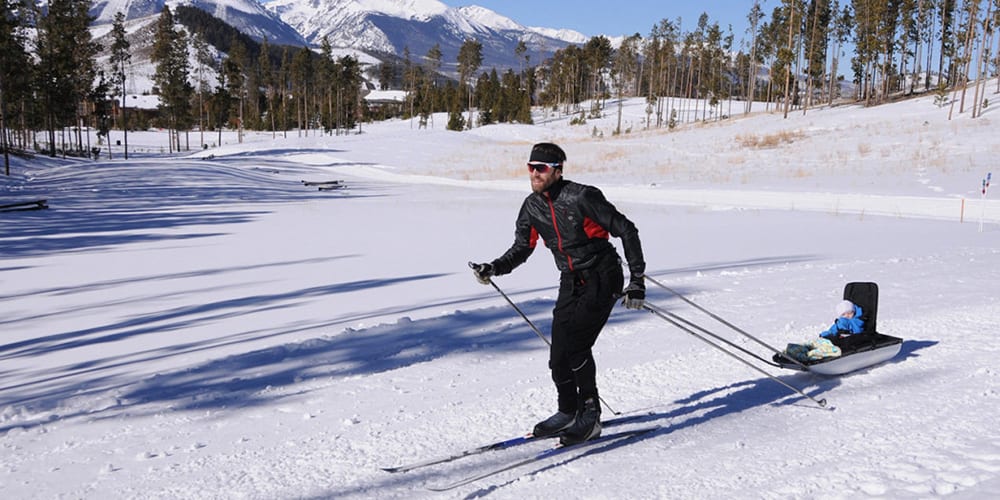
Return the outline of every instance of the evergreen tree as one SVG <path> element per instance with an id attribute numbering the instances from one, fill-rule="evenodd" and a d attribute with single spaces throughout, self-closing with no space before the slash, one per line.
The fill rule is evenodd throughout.
<path id="1" fill-rule="evenodd" d="M 462 115 L 462 109 L 463 95 L 460 87 L 450 83 L 445 90 L 445 100 L 448 104 L 448 119 L 447 130 L 460 131 L 466 128 L 465 120 Z"/>
<path id="2" fill-rule="evenodd" d="M 121 12 L 117 12 L 114 19 L 111 32 L 112 42 L 109 61 L 112 68 L 112 76 L 111 80 L 115 88 L 114 92 L 121 96 L 121 110 L 122 122 L 121 126 L 124 138 L 124 158 L 128 160 L 128 127 L 126 107 L 127 103 L 127 94 L 126 87 L 127 69 L 131 61 L 131 44 L 128 40 L 124 24 L 126 16 Z"/>
<path id="3" fill-rule="evenodd" d="M 955 55 L 956 46 L 955 39 L 955 11 L 957 4 L 957 0 L 938 0 L 937 9 L 940 29 L 939 36 L 940 49 L 939 50 L 939 58 L 938 75 L 945 80 L 948 87 L 956 82 L 955 65 L 951 63 Z M 947 70 L 945 68 L 947 60 Z"/>
<path id="4" fill-rule="evenodd" d="M 45 113 L 50 145 L 49 152 L 54 156 L 56 152 L 56 127 L 70 126 L 79 122 L 85 98 L 90 95 L 96 76 L 96 55 L 100 49 L 99 45 L 92 41 L 89 26 L 93 19 L 88 15 L 90 2 L 86 0 L 50 0 L 47 14 L 38 21 L 37 54 L 38 60 L 37 87 Z M 77 127 L 76 150 L 82 153 L 83 145 L 81 133 Z"/>
<path id="5" fill-rule="evenodd" d="M 427 66 L 424 73 L 423 90 L 419 107 L 420 111 L 421 126 L 424 128 L 431 119 L 436 108 L 435 78 L 441 68 L 443 55 L 438 43 L 433 46 L 429 49 L 425 57 Z"/>
<path id="6" fill-rule="evenodd" d="M 804 33 L 804 39 L 806 63 L 807 86 L 805 108 L 812 103 L 812 89 L 815 87 L 823 89 L 824 77 L 826 73 L 826 59 L 829 37 L 829 29 L 832 14 L 830 0 L 810 0 L 806 14 L 806 29 Z"/>
<path id="7" fill-rule="evenodd" d="M 29 55 L 26 49 L 26 38 L 24 34 L 24 20 L 17 6 L 4 0 L 0 2 L 0 148 L 3 152 L 5 175 L 10 175 L 10 169 L 9 150 L 12 142 L 10 133 L 11 127 L 10 120 L 9 103 L 21 101 L 29 95 L 28 82 Z"/>
<path id="8" fill-rule="evenodd" d="M 828 103 L 832 104 L 833 100 L 839 96 L 839 87 L 837 86 L 840 51 L 840 47 L 847 42 L 850 36 L 853 19 L 852 10 L 849 5 L 843 8 L 839 13 L 835 7 L 833 10 L 834 19 L 833 23 L 832 34 L 835 46 L 831 63 L 830 78 L 830 88 L 828 92 Z M 834 0 L 834 6 L 838 5 Z"/>
<path id="9" fill-rule="evenodd" d="M 912 92 L 915 86 L 916 72 L 920 62 L 916 60 L 916 48 L 919 44 L 919 33 L 918 0 L 899 0 L 899 37 L 896 41 L 896 49 L 899 54 L 898 75 L 899 85 L 898 90 L 902 90 L 908 94 Z M 911 59 L 913 60 L 912 73 L 908 72 Z"/>
<path id="10" fill-rule="evenodd" d="M 209 107 L 211 115 L 214 119 L 216 128 L 218 133 L 218 144 L 222 144 L 222 132 L 229 120 L 230 112 L 233 106 L 233 99 L 229 92 L 229 88 L 228 75 L 232 74 L 233 70 L 226 68 L 227 64 L 232 64 L 226 60 L 220 62 L 218 73 L 218 84 L 210 100 Z"/>
<path id="11" fill-rule="evenodd" d="M 605 76 L 612 58 L 613 50 L 610 40 L 603 36 L 595 36 L 588 40 L 583 49 L 583 61 L 586 65 L 579 67 L 581 71 L 587 71 L 581 75 L 590 77 L 586 80 L 589 82 L 588 93 L 589 97 L 592 101 L 591 112 L 591 117 L 597 117 L 603 107 L 602 99 L 606 93 L 604 88 Z"/>
<path id="12" fill-rule="evenodd" d="M 468 95 L 468 115 L 467 125 L 470 129 L 473 125 L 472 113 L 473 109 L 473 93 L 470 79 L 482 64 L 483 59 L 482 50 L 482 44 L 474 39 L 467 39 L 460 48 L 458 56 L 458 68 L 461 85 L 465 88 Z"/>
<path id="13" fill-rule="evenodd" d="M 111 117 L 112 113 L 110 96 L 112 91 L 112 82 L 107 79 L 104 72 L 100 71 L 98 74 L 98 82 L 88 97 L 89 101 L 93 103 L 92 116 L 94 122 L 97 129 L 97 134 L 99 142 L 103 140 L 108 140 L 108 156 L 111 160 L 111 151 L 109 134 L 111 125 Z M 99 154 L 100 148 L 95 146 L 91 151 L 94 155 L 95 161 Z"/>
<path id="14" fill-rule="evenodd" d="M 675 49 L 678 42 L 678 29 L 679 21 L 675 23 L 664 18 L 651 30 L 649 40 L 644 49 L 649 81 L 647 90 L 648 94 L 647 98 L 655 107 L 650 111 L 656 113 L 656 126 L 660 128 L 664 123 L 666 110 L 670 97 L 676 95 L 676 77 L 679 63 Z"/>
<path id="15" fill-rule="evenodd" d="M 395 78 L 395 73 L 396 69 L 394 65 L 388 62 L 383 62 L 378 65 L 379 86 L 379 90 L 386 91 L 390 89 Z"/>
<path id="16" fill-rule="evenodd" d="M 614 57 L 611 75 L 613 81 L 616 88 L 618 101 L 618 111 L 617 124 L 614 134 L 621 134 L 622 116 L 626 88 L 632 80 L 639 63 L 639 44 L 641 41 L 641 35 L 634 34 L 623 41 L 616 52 Z"/>
<path id="17" fill-rule="evenodd" d="M 271 60 L 269 46 L 266 38 L 262 43 L 257 65 L 261 76 L 261 83 L 265 91 L 265 98 L 267 105 L 267 119 L 273 138 L 276 133 L 276 109 L 275 102 L 277 95 L 277 77 L 273 68 Z"/>
<path id="18" fill-rule="evenodd" d="M 291 64 L 290 71 L 292 97 L 295 102 L 295 111 L 297 127 L 300 136 L 304 133 L 308 137 L 308 131 L 311 126 L 309 104 L 310 92 L 312 88 L 314 75 L 312 53 L 307 47 L 303 47 L 294 54 Z"/>
<path id="19" fill-rule="evenodd" d="M 288 100 L 291 95 L 292 86 L 291 85 L 291 57 L 290 48 L 286 46 L 282 49 L 281 63 L 277 72 L 277 82 L 278 94 L 280 97 L 280 106 L 281 128 L 286 138 L 289 127 L 289 117 L 290 109 Z"/>
<path id="20" fill-rule="evenodd" d="M 482 73 L 477 81 L 475 88 L 476 100 L 479 104 L 479 114 L 478 116 L 479 126 L 486 126 L 502 120 L 500 117 L 501 113 L 500 106 L 502 102 L 502 97 L 500 96 L 499 79 L 494 67 L 490 73 Z"/>
<path id="21" fill-rule="evenodd" d="M 781 89 L 784 113 L 786 117 L 792 101 L 792 75 L 794 71 L 793 64 L 795 59 L 794 42 L 794 36 L 797 31 L 795 25 L 796 19 L 800 21 L 802 17 L 796 16 L 794 0 L 783 0 L 783 6 L 775 8 L 772 14 L 773 43 L 775 43 L 775 58 L 772 65 L 771 74 L 771 87 Z"/>
<path id="22" fill-rule="evenodd" d="M 342 118 L 342 124 L 345 131 L 352 129 L 358 124 L 362 114 L 362 97 L 361 90 L 363 81 L 360 62 L 352 56 L 344 56 L 336 60 L 337 77 L 336 83 L 340 97 L 339 114 Z"/>
<path id="23" fill-rule="evenodd" d="M 318 81 L 322 88 L 324 105 L 322 107 L 321 113 L 323 126 L 330 133 L 332 133 L 337 123 L 337 115 L 336 110 L 338 86 L 337 84 L 338 70 L 336 62 L 333 55 L 333 49 L 332 45 L 329 41 L 328 37 L 324 37 L 321 44 L 320 58 L 317 62 Z"/>
<path id="24" fill-rule="evenodd" d="M 196 74 L 197 112 L 197 120 L 199 131 L 201 148 L 207 147 L 204 137 L 204 132 L 206 127 L 205 118 L 207 111 L 207 100 L 206 95 L 211 94 L 211 89 L 209 85 L 207 72 L 209 68 L 213 67 L 215 62 L 214 58 L 209 49 L 208 44 L 203 32 L 198 31 L 194 36 L 192 42 L 192 46 L 195 52 L 195 60 L 197 65 L 195 69 Z"/>
<path id="25" fill-rule="evenodd" d="M 248 81 L 252 72 L 250 68 L 249 59 L 246 47 L 236 36 L 232 38 L 229 45 L 229 53 L 224 61 L 223 70 L 226 74 L 227 92 L 233 100 L 232 105 L 236 108 L 232 110 L 231 116 L 236 116 L 237 122 L 237 131 L 238 142 L 242 144 L 244 132 L 249 98 L 249 89 L 254 86 Z"/>
<path id="26" fill-rule="evenodd" d="M 170 8 L 165 6 L 157 21 L 151 58 L 155 66 L 154 81 L 158 88 L 160 98 L 159 109 L 165 120 L 165 125 L 171 133 L 170 152 L 174 152 L 174 146 L 180 151 L 179 130 L 190 125 L 190 97 L 193 92 L 193 87 L 188 80 L 189 72 L 187 41 L 183 31 L 176 30 Z"/>
<path id="27" fill-rule="evenodd" d="M 931 67 L 933 54 L 934 28 L 935 0 L 917 0 L 918 4 L 918 21 L 919 39 L 917 42 L 920 48 L 924 49 L 925 55 L 922 70 L 924 78 L 924 92 L 928 91 L 931 86 L 930 82 L 931 78 Z M 918 71 L 915 67 L 915 76 Z M 919 55 L 920 50 L 916 51 Z"/>
<path id="28" fill-rule="evenodd" d="M 702 66 L 701 91 L 705 101 L 703 108 L 702 120 L 707 120 L 707 113 L 710 107 L 716 111 L 716 117 L 721 116 L 721 101 L 728 95 L 723 80 L 723 67 L 727 65 L 727 59 L 724 47 L 726 42 L 718 23 L 707 23 L 708 20 L 706 16 L 705 39 L 705 44 L 701 52 L 703 62 Z"/>
<path id="29" fill-rule="evenodd" d="M 757 72 L 758 64 L 762 62 L 757 52 L 758 47 L 757 38 L 760 33 L 758 28 L 764 15 L 759 3 L 759 0 L 755 0 L 752 8 L 748 16 L 748 20 L 750 24 L 751 39 L 750 46 L 750 53 L 747 60 L 748 64 L 748 70 L 746 73 L 746 81 L 747 87 L 746 98 L 745 113 L 750 113 L 752 108 L 752 104 L 756 97 Z"/>
<path id="30" fill-rule="evenodd" d="M 413 64 L 410 51 L 408 46 L 404 47 L 403 88 L 406 94 L 406 103 L 404 115 L 411 119 L 415 116 L 415 112 L 414 105 L 417 92 L 417 86 L 420 79 L 420 69 L 418 65 Z"/>

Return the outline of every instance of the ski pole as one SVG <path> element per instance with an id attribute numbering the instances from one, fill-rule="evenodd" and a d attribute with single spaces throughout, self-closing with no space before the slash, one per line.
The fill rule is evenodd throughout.
<path id="1" fill-rule="evenodd" d="M 541 339 L 549 346 L 551 347 L 551 341 L 543 335 L 541 331 L 535 326 L 525 314 L 496 284 L 491 278 L 489 282 L 500 295 L 515 309 L 536 334 Z"/>
<path id="2" fill-rule="evenodd" d="M 489 283 L 518 313 L 535 333 L 540 338 L 549 346 L 551 347 L 551 343 L 516 304 L 509 298 L 507 294 L 503 292 L 497 284 L 490 278 Z M 598 396 L 603 406 L 616 415 L 621 415 L 621 412 L 616 411 L 606 403 L 602 396 Z M 470 268 L 474 268 L 474 262 L 469 262 Z"/>
<path id="3" fill-rule="evenodd" d="M 770 374 L 746 360 L 723 348 L 671 318 L 664 311 L 646 301 L 643 306 L 644 308 L 662 319 L 708 344 L 759 372 L 789 389 L 811 400 L 817 404 L 822 408 L 826 408 L 827 402 L 825 398 L 818 400 L 812 396 Z"/>
<path id="4" fill-rule="evenodd" d="M 773 352 L 779 354 L 783 354 L 781 351 L 754 336 L 694 302 L 679 292 L 661 283 L 648 275 L 644 275 L 644 278 L 675 295 L 688 304 L 716 320 Z M 791 357 L 785 356 L 788 359 L 793 362 L 806 371 L 810 370 L 808 366 L 797 360 Z"/>

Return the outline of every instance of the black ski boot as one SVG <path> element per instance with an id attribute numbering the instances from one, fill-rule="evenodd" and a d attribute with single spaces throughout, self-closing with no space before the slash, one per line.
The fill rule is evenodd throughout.
<path id="1" fill-rule="evenodd" d="M 565 446 L 581 443 L 600 436 L 601 432 L 600 418 L 601 410 L 600 404 L 596 398 L 590 397 L 584 401 L 582 407 L 578 412 L 574 422 L 564 432 L 560 438 L 560 443 Z"/>
<path id="2" fill-rule="evenodd" d="M 559 411 L 547 419 L 535 425 L 532 434 L 535 437 L 543 437 L 552 436 L 557 434 L 572 426 L 575 421 L 575 415 L 572 413 L 566 413 Z"/>

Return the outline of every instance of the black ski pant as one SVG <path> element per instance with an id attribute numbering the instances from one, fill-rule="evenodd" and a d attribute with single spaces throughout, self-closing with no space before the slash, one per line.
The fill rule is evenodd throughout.
<path id="1" fill-rule="evenodd" d="M 559 412 L 575 413 L 581 402 L 591 397 L 597 400 L 596 369 L 592 349 L 613 308 L 623 289 L 624 283 L 623 273 L 617 253 L 608 251 L 593 267 L 584 270 L 561 273 L 559 293 L 553 313 L 552 336 L 549 365 L 557 390 Z"/>

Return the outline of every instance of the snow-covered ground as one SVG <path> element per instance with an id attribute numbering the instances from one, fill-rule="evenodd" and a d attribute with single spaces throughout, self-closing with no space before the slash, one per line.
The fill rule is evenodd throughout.
<path id="1" fill-rule="evenodd" d="M 987 498 L 1000 496 L 1000 371 L 997 360 L 1000 310 L 1000 203 L 981 199 L 981 183 L 1000 152 L 994 108 L 979 118 L 949 114 L 929 97 L 870 109 L 850 106 L 781 115 L 762 113 L 668 131 L 644 129 L 644 102 L 631 100 L 625 108 L 625 135 L 614 136 L 616 105 L 611 102 L 605 118 L 570 127 L 567 117 L 539 115 L 535 126 L 499 125 L 458 133 L 445 131 L 443 116 L 425 131 L 407 120 L 366 126 L 360 136 L 260 135 L 180 156 L 163 155 L 163 133 L 130 134 L 131 159 L 91 162 L 14 159 L 11 177 L 0 180 L 0 204 L 45 197 L 51 209 L 0 214 L 0 495 L 4 498 L 859 498 Z M 650 314 L 617 308 L 597 344 L 598 378 L 607 412 L 642 416 L 624 429 L 658 424 L 661 429 L 623 445 L 599 445 L 520 468 L 440 494 L 427 490 L 550 447 L 542 441 L 397 475 L 379 470 L 522 434 L 555 409 L 545 345 L 493 288 L 476 283 L 465 263 L 493 259 L 510 245 L 516 211 L 529 189 L 524 163 L 532 142 L 557 141 L 568 151 L 567 178 L 597 185 L 639 226 L 651 276 L 775 347 L 810 338 L 828 326 L 845 282 L 874 281 L 880 285 L 879 331 L 906 339 L 899 356 L 885 364 L 835 378 L 759 367 L 829 405 L 826 409 Z M 547 249 L 540 248 L 525 266 L 495 282 L 547 333 L 558 278 Z M 648 300 L 768 357 L 769 353 L 650 283 Z M 300 181 L 343 180 L 348 188 L 322 192 Z"/>

